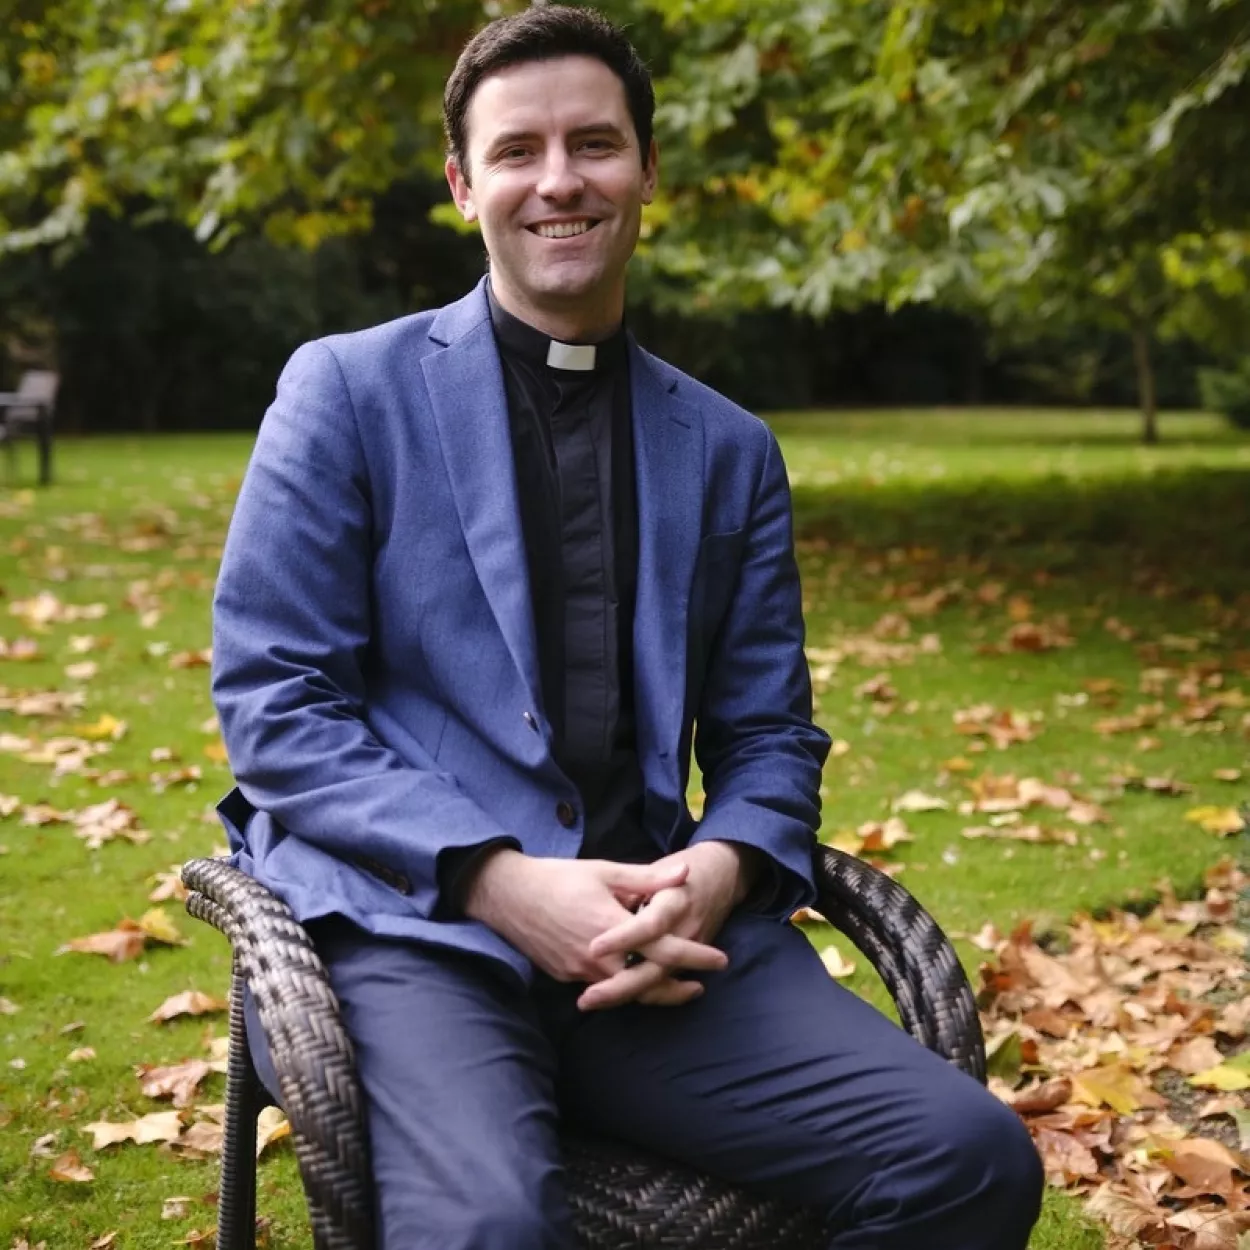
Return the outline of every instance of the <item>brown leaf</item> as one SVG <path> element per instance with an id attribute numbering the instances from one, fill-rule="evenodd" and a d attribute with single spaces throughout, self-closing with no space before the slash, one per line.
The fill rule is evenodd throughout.
<path id="1" fill-rule="evenodd" d="M 89 1250 L 113 1250 L 116 1244 L 119 1232 L 115 1230 L 102 1235 L 90 1244 Z"/>
<path id="2" fill-rule="evenodd" d="M 209 667 L 212 661 L 212 652 L 210 647 L 198 650 L 177 652 L 169 658 L 169 666 L 174 669 L 185 669 Z"/>
<path id="3" fill-rule="evenodd" d="M 63 1183 L 87 1183 L 95 1179 L 93 1170 L 82 1163 L 80 1156 L 76 1150 L 72 1149 L 58 1157 L 48 1172 L 49 1179 Z"/>
<path id="4" fill-rule="evenodd" d="M 1240 1233 L 1250 1226 L 1245 1217 L 1245 1212 L 1232 1213 L 1213 1206 L 1188 1210 L 1167 1216 L 1168 1231 L 1191 1234 L 1183 1243 L 1185 1250 L 1238 1250 L 1240 1242 Z"/>
<path id="5" fill-rule="evenodd" d="M 1245 1160 L 1218 1142 L 1207 1138 L 1193 1137 L 1184 1140 L 1163 1156 L 1166 1166 L 1195 1191 L 1227 1198 L 1231 1195 L 1236 1183 L 1233 1175 L 1244 1166 Z"/>
<path id="6" fill-rule="evenodd" d="M 1203 1035 L 1191 1039 L 1174 1049 L 1169 1056 L 1168 1063 L 1174 1069 L 1187 1075 L 1193 1075 L 1220 1065 L 1223 1061 L 1223 1055 L 1210 1037 Z"/>
<path id="7" fill-rule="evenodd" d="M 229 1009 L 229 1003 L 225 1000 L 209 995 L 197 990 L 189 990 L 170 996 L 147 1018 L 152 1022 L 162 1023 L 184 1015 L 196 1016 L 223 1012 Z"/>
<path id="8" fill-rule="evenodd" d="M 203 1155 L 221 1153 L 224 1130 L 220 1124 L 201 1120 L 189 1127 L 177 1140 L 174 1144 L 178 1151 L 194 1152 Z"/>
<path id="9" fill-rule="evenodd" d="M 117 963 L 136 958 L 144 951 L 148 935 L 133 921 L 125 918 L 115 930 L 94 934 L 72 940 L 57 949 L 54 953 L 90 953 L 103 955 L 113 962 Z"/>
<path id="10" fill-rule="evenodd" d="M 1022 1115 L 1040 1114 L 1052 1111 L 1069 1101 L 1072 1093 L 1072 1083 L 1065 1078 L 1057 1078 L 1048 1081 L 1033 1089 L 1017 1095 L 1011 1102 L 1012 1108 Z"/>
<path id="11" fill-rule="evenodd" d="M 1098 1162 L 1090 1149 L 1071 1134 L 1042 1126 L 1035 1131 L 1034 1139 L 1043 1161 L 1047 1178 L 1053 1183 L 1068 1184 L 1080 1179 L 1089 1179 L 1099 1175 Z"/>
<path id="12" fill-rule="evenodd" d="M 1155 1207 L 1105 1185 L 1092 1195 L 1087 1204 L 1086 1210 L 1104 1222 L 1115 1232 L 1134 1237 L 1141 1237 L 1154 1243 L 1158 1241 L 1163 1231 L 1161 1212 Z"/>
<path id="13" fill-rule="evenodd" d="M 135 1070 L 144 1094 L 155 1099 L 172 1098 L 174 1106 L 178 1108 L 189 1106 L 193 1102 L 200 1084 L 213 1070 L 213 1066 L 205 1060 L 194 1059 L 171 1065 L 138 1065 Z"/>

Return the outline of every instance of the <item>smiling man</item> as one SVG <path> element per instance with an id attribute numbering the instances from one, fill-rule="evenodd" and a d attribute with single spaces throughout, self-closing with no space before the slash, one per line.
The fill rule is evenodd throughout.
<path id="1" fill-rule="evenodd" d="M 834 983 L 788 915 L 809 900 L 825 736 L 813 723 L 785 468 L 766 425 L 641 349 L 624 328 L 625 274 L 658 173 L 650 76 L 621 32 L 592 11 L 548 5 L 491 23 L 467 45 L 446 88 L 447 178 L 460 213 L 481 227 L 490 275 L 458 304 L 301 347 L 283 372 L 239 496 L 215 599 L 214 692 L 238 787 L 220 806 L 238 864 L 283 897 L 314 936 L 353 1037 L 368 1110 L 382 1250 L 573 1250 L 556 1129 L 560 1116 L 827 1215 L 836 1250 L 1023 1250 L 1039 1207 L 1041 1167 L 1021 1123 L 982 1088 Z M 693 749 L 707 799 L 697 822 L 684 801 Z M 254 1012 L 248 1033 L 266 1084 L 276 1083 Z"/>

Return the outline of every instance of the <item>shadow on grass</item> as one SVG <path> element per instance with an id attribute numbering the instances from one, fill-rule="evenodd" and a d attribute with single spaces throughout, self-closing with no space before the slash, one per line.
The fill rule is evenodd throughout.
<path id="1" fill-rule="evenodd" d="M 1193 468 L 1144 476 L 1074 479 L 1059 476 L 1013 483 L 992 479 L 976 482 L 902 482 L 873 487 L 849 484 L 835 486 L 797 485 L 794 494 L 799 538 L 870 548 L 934 548 L 945 556 L 1018 562 L 1029 567 L 1079 575 L 1085 570 L 1118 581 L 1133 581 L 1151 573 L 1166 573 L 1178 586 L 1231 598 L 1250 593 L 1250 468 Z"/>

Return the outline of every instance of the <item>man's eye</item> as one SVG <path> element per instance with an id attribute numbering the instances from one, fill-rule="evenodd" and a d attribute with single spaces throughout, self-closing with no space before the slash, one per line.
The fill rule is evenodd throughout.
<path id="1" fill-rule="evenodd" d="M 528 155 L 528 150 L 522 147 L 513 147 L 503 150 L 500 154 L 500 158 L 506 160 L 514 160 L 522 158 Z"/>

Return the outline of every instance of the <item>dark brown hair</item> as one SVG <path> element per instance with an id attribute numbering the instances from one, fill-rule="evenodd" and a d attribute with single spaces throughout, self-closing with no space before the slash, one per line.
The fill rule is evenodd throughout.
<path id="1" fill-rule="evenodd" d="M 621 29 L 595 10 L 561 5 L 545 5 L 492 21 L 474 36 L 464 48 L 446 85 L 444 96 L 444 125 L 448 153 L 468 180 L 466 141 L 466 116 L 473 94 L 484 77 L 514 65 L 569 56 L 587 56 L 600 60 L 621 79 L 640 149 L 642 163 L 646 164 L 652 139 L 655 99 L 650 73 Z"/>

